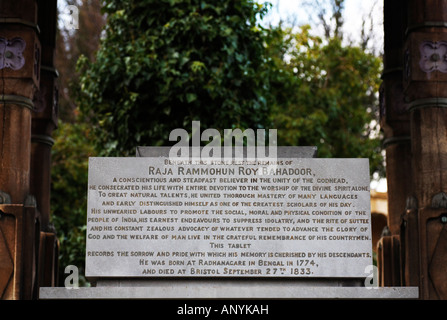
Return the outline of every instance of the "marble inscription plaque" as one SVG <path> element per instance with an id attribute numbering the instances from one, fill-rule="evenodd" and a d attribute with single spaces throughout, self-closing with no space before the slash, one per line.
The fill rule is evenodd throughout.
<path id="1" fill-rule="evenodd" d="M 351 277 L 365 278 L 365 267 L 372 264 L 369 165 L 368 159 L 335 159 L 283 158 L 265 161 L 218 161 L 210 159 L 183 161 L 171 161 L 166 157 L 143 158 L 90 158 L 89 168 L 86 261 L 86 277 L 93 277 Z"/>

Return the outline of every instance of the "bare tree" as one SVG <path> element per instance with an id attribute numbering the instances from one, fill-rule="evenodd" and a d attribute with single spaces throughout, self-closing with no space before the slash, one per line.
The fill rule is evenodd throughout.
<path id="1" fill-rule="evenodd" d="M 376 0 L 367 15 L 363 16 L 362 21 L 362 25 L 360 37 L 360 45 L 363 50 L 367 50 L 370 46 L 371 45 L 371 41 L 374 41 L 375 36 L 374 27 L 375 26 L 374 15 L 373 13 L 375 9 L 378 4 Z M 374 47 L 373 49 L 372 48 L 374 54 Z"/>
<path id="2" fill-rule="evenodd" d="M 342 29 L 344 22 L 343 15 L 345 0 L 307 0 L 303 2 L 303 7 L 307 8 L 308 12 L 309 18 L 313 23 L 319 23 L 323 28 L 324 34 L 327 39 L 334 37 L 338 38 L 343 39 L 343 33 Z M 315 15 L 319 19 L 315 22 Z"/>
<path id="3" fill-rule="evenodd" d="M 55 65 L 60 75 L 59 79 L 60 105 L 60 116 L 62 120 L 72 121 L 76 110 L 76 106 L 74 100 L 73 84 L 77 83 L 78 76 L 76 72 L 76 65 L 77 61 L 81 55 L 86 56 L 92 62 L 95 57 L 95 53 L 98 48 L 103 27 L 105 24 L 105 18 L 101 11 L 101 0 L 67 0 L 61 6 L 60 10 L 64 10 L 67 6 L 72 5 L 78 7 L 79 19 L 78 29 L 73 30 L 66 28 L 66 21 L 60 21 L 57 39 Z M 59 19 L 68 19 L 62 13 Z"/>

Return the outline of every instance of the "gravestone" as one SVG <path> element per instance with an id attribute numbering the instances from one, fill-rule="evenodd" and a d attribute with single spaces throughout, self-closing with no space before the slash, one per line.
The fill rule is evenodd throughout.
<path id="1" fill-rule="evenodd" d="M 142 148 L 137 149 L 137 158 L 91 158 L 89 170 L 87 236 L 86 277 L 100 281 L 106 278 L 231 278 L 252 278 L 261 279 L 286 278 L 365 279 L 365 268 L 372 264 L 369 180 L 369 165 L 367 159 L 314 159 L 315 148 L 278 148 L 278 160 L 267 159 L 243 160 L 187 159 L 169 160 L 167 148 Z"/>
<path id="2" fill-rule="evenodd" d="M 316 147 L 277 147 L 277 158 L 173 159 L 169 157 L 170 147 L 138 147 L 135 158 L 90 158 L 89 167 L 86 263 L 86 276 L 95 286 L 86 288 L 40 288 L 40 299 L 241 299 L 300 299 L 414 299 L 418 297 L 418 288 L 382 288 L 374 290 L 363 287 L 373 281 L 369 177 L 368 159 L 316 159 Z"/>

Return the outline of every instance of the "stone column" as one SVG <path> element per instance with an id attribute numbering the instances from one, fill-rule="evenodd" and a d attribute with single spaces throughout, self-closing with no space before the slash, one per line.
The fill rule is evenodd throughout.
<path id="1" fill-rule="evenodd" d="M 382 76 L 383 81 L 380 92 L 380 122 L 384 137 L 384 148 L 386 152 L 386 172 L 388 192 L 388 229 L 384 231 L 383 237 L 379 243 L 378 257 L 380 274 L 380 285 L 385 286 L 399 286 L 402 282 L 402 277 L 400 257 L 400 231 L 402 216 L 405 211 L 406 198 L 411 188 L 411 166 L 410 121 L 408 111 L 408 105 L 404 99 L 402 82 L 403 76 L 403 57 L 402 53 L 404 42 L 404 35 L 406 27 L 406 17 L 405 13 L 406 1 L 402 0 L 385 0 L 384 5 L 384 70 Z"/>
<path id="2" fill-rule="evenodd" d="M 31 137 L 31 151 L 30 186 L 31 193 L 35 196 L 37 208 L 40 214 L 40 228 L 39 273 L 39 286 L 51 287 L 57 284 L 57 261 L 58 243 L 55 230 L 50 223 L 51 213 L 50 209 L 51 169 L 51 150 L 54 143 L 52 136 L 53 130 L 57 128 L 58 115 L 58 90 L 56 84 L 58 73 L 54 66 L 54 61 L 57 21 L 57 0 L 38 1 L 39 7 L 38 22 L 41 32 L 40 37 L 42 50 L 40 54 L 41 56 L 39 88 L 34 97 L 34 108 L 32 116 Z"/>
<path id="3" fill-rule="evenodd" d="M 35 296 L 38 289 L 37 284 L 37 261 L 39 233 L 39 218 L 34 197 L 30 195 L 30 168 L 32 111 L 34 107 L 33 99 L 35 92 L 39 89 L 40 57 L 41 47 L 37 22 L 38 5 L 35 0 L 0 1 L 0 4 L 0 159 L 0 298 L 5 299 L 29 299 Z"/>
<path id="4" fill-rule="evenodd" d="M 404 52 L 404 73 L 403 84 L 411 119 L 412 177 L 412 191 L 409 195 L 405 234 L 407 239 L 412 242 L 412 248 L 406 251 L 405 261 L 407 265 L 413 265 L 413 268 L 406 270 L 406 278 L 419 284 L 421 299 L 447 299 L 447 275 L 445 268 L 447 261 L 447 189 L 447 0 L 410 0 L 408 10 L 408 26 L 406 32 Z M 413 261 L 418 261 L 417 267 Z"/>

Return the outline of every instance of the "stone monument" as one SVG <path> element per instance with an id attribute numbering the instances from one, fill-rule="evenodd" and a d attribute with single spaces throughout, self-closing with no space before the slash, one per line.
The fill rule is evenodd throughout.
<path id="1" fill-rule="evenodd" d="M 331 159 L 281 158 L 272 163 L 255 160 L 235 162 L 208 160 L 175 161 L 165 157 L 144 157 L 140 158 L 90 158 L 88 202 L 86 273 L 87 278 L 134 277 L 271 277 L 365 278 L 365 268 L 372 264 L 369 199 L 369 174 L 368 159 Z"/>
<path id="2" fill-rule="evenodd" d="M 317 159 L 315 147 L 278 147 L 276 158 L 225 157 L 173 158 L 169 156 L 170 147 L 138 147 L 136 158 L 90 158 L 89 167 L 86 261 L 86 276 L 96 287 L 85 290 L 69 290 L 64 292 L 78 297 L 199 298 L 304 298 L 415 297 L 413 292 L 396 293 L 396 289 L 379 291 L 366 289 L 365 284 L 370 287 L 373 272 L 369 180 L 369 163 L 367 159 Z"/>

